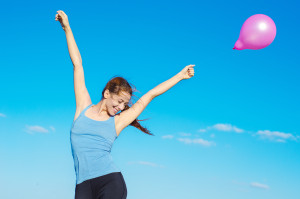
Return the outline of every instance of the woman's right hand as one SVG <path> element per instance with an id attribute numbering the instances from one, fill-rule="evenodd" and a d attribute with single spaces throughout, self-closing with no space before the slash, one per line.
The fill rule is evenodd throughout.
<path id="1" fill-rule="evenodd" d="M 55 16 L 55 20 L 60 22 L 61 25 L 63 29 L 64 30 L 69 27 L 69 23 L 67 15 L 62 11 L 60 9 Z"/>

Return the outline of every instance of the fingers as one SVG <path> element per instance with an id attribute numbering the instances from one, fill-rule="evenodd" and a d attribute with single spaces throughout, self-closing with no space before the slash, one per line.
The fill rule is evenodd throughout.
<path id="1" fill-rule="evenodd" d="M 62 18 L 60 14 L 61 13 L 59 13 L 55 15 L 55 20 L 59 20 L 60 19 L 61 21 Z"/>
<path id="2" fill-rule="evenodd" d="M 194 76 L 195 73 L 194 70 L 190 70 L 189 68 L 188 73 L 190 76 Z"/>
<path id="3" fill-rule="evenodd" d="M 67 19 L 67 16 L 62 10 L 58 10 L 56 15 L 55 16 L 55 20 L 66 19 Z"/>
<path id="4" fill-rule="evenodd" d="M 189 64 L 191 65 L 187 65 L 185 68 L 185 70 L 187 70 L 194 67 L 196 65 Z"/>
<path id="5" fill-rule="evenodd" d="M 188 72 L 189 76 L 194 76 L 195 72 L 194 73 L 194 68 L 192 68 L 196 65 L 188 65 Z"/>
<path id="6" fill-rule="evenodd" d="M 193 67 L 196 65 L 190 65 L 192 64 L 188 65 L 185 67 L 185 70 L 193 69 L 194 71 Z"/>
<path id="7" fill-rule="evenodd" d="M 191 69 L 188 69 L 189 74 L 190 73 L 194 73 L 194 69 L 193 68 L 189 68 Z"/>
<path id="8" fill-rule="evenodd" d="M 194 70 L 193 66 L 194 67 L 196 65 L 192 64 L 189 64 L 191 65 L 187 65 L 180 73 L 182 75 L 183 79 L 189 79 L 193 77 L 195 73 Z"/>
<path id="9" fill-rule="evenodd" d="M 58 10 L 57 12 L 58 14 L 66 16 L 66 15 L 62 10 Z"/>
<path id="10" fill-rule="evenodd" d="M 55 16 L 55 20 L 61 19 L 61 15 L 60 17 L 57 13 Z"/>

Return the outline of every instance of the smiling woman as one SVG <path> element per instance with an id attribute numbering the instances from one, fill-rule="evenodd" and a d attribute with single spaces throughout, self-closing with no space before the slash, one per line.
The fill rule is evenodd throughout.
<path id="1" fill-rule="evenodd" d="M 139 120 L 136 118 L 130 123 L 125 126 L 120 119 L 122 112 L 127 110 L 131 107 L 127 104 L 132 104 L 131 101 L 135 87 L 130 85 L 126 79 L 122 77 L 114 77 L 107 83 L 102 92 L 102 97 L 99 103 L 98 102 L 98 107 L 101 107 L 102 102 L 106 101 L 107 108 L 105 109 L 110 116 L 114 116 L 116 121 L 116 123 L 115 121 L 117 134 L 118 136 L 122 130 L 127 126 L 130 125 L 135 127 L 147 134 L 152 135 L 154 135 L 149 132 L 149 130 L 145 128 L 140 125 L 139 121 L 145 121 L 143 120 Z M 121 111 L 119 114 L 115 114 L 120 111 Z M 134 87 L 134 89 L 131 88 Z M 112 111 L 109 110 L 112 109 Z"/>
<path id="2" fill-rule="evenodd" d="M 135 127 L 147 134 L 152 135 L 147 129 L 141 126 L 137 118 L 151 101 L 155 98 L 168 90 L 180 81 L 184 79 L 189 79 L 194 76 L 194 65 L 189 65 L 172 78 L 162 83 L 151 90 L 144 95 L 133 105 L 129 108 L 129 104 L 134 91 L 129 83 L 122 77 L 114 77 L 107 83 L 102 92 L 102 98 L 96 105 L 92 104 L 91 99 L 85 84 L 84 72 L 82 64 L 82 60 L 69 24 L 67 15 L 62 11 L 57 11 L 55 19 L 59 21 L 66 35 L 69 53 L 73 64 L 74 76 L 74 85 L 76 104 L 76 111 L 70 134 L 71 134 L 71 145 L 76 177 L 75 199 L 125 199 L 127 196 L 127 188 L 122 174 L 120 170 L 114 163 L 110 154 L 112 146 L 122 130 L 130 125 Z"/>

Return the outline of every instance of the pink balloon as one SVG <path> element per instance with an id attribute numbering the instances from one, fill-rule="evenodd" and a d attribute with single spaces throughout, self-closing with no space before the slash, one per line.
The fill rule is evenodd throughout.
<path id="1" fill-rule="evenodd" d="M 241 29 L 240 33 L 239 38 L 236 42 L 233 49 L 239 50 L 248 49 L 255 49 L 253 50 L 261 49 L 266 47 L 272 43 L 276 35 L 276 27 L 274 21 L 269 17 L 265 15 L 261 14 L 257 14 L 248 18 L 244 23 Z"/>

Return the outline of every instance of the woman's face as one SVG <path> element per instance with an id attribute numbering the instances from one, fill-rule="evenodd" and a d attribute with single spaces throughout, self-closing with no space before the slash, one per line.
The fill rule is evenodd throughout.
<path id="1" fill-rule="evenodd" d="M 108 108 L 109 113 L 112 115 L 116 115 L 116 113 L 123 110 L 128 103 L 131 97 L 132 96 L 128 93 L 121 91 L 119 95 L 114 95 L 116 94 L 109 95 L 111 96 L 110 101 L 111 102 Z"/>

